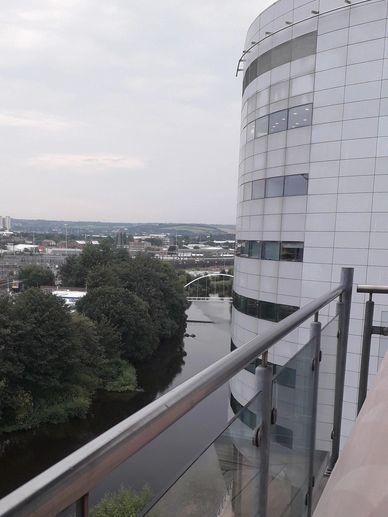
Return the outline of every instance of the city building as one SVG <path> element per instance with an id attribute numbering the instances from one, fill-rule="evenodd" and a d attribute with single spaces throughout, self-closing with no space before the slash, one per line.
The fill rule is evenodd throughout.
<path id="1" fill-rule="evenodd" d="M 0 230 L 7 231 L 5 232 L 10 232 L 12 224 L 11 223 L 11 217 L 9 216 L 0 216 Z"/>
<path id="2" fill-rule="evenodd" d="M 279 0 L 259 15 L 249 28 L 239 69 L 243 78 L 239 182 L 232 332 L 232 348 L 239 347 L 329 289 L 339 281 L 341 266 L 355 267 L 354 284 L 388 284 L 388 75 L 387 4 L 386 0 L 351 2 L 347 0 L 326 0 L 306 2 L 302 0 Z M 356 417 L 364 295 L 354 292 L 351 319 L 343 409 L 342 437 L 348 435 Z M 268 359 L 275 364 L 284 364 L 309 338 L 308 324 L 274 346 Z M 232 398 L 239 407 L 247 403 L 253 393 L 254 373 L 244 370 L 232 383 Z M 373 337 L 369 378 L 377 371 L 379 359 L 385 349 L 385 338 Z M 375 322 L 388 323 L 388 299 L 376 297 Z M 333 303 L 326 313 L 326 319 L 336 311 Z"/>

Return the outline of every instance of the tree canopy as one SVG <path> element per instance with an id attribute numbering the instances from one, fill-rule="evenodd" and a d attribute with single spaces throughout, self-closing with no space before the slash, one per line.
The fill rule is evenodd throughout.
<path id="1" fill-rule="evenodd" d="M 150 355 L 156 350 L 158 343 L 157 335 L 150 314 L 148 304 L 131 292 L 123 288 L 107 287 L 100 287 L 91 290 L 82 298 L 77 302 L 77 308 L 80 312 L 99 324 L 103 324 L 119 334 L 121 342 L 120 347 L 120 356 L 130 361 L 144 359 Z"/>
<path id="2" fill-rule="evenodd" d="M 55 278 L 54 274 L 48 267 L 44 267 L 37 265 L 32 264 L 21 268 L 18 274 L 18 278 L 23 281 L 24 288 L 36 287 L 45 286 L 53 286 L 55 282 Z"/>

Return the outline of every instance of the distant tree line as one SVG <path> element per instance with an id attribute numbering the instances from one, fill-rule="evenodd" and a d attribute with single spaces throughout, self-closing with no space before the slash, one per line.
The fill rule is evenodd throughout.
<path id="1" fill-rule="evenodd" d="M 183 289 L 184 281 L 169 265 L 143 255 L 131 260 L 126 252 L 103 243 L 99 246 L 87 245 L 80 256 L 68 258 L 59 272 L 63 285 L 70 287 L 87 287 L 87 293 L 77 304 L 76 311 L 71 312 L 58 297 L 45 293 L 33 286 L 38 284 L 35 271 L 26 291 L 12 297 L 0 297 L 0 432 L 31 428 L 45 422 L 63 422 L 72 417 L 85 417 L 96 390 L 124 391 L 136 389 L 136 365 L 147 360 L 166 339 L 183 335 L 186 322 L 186 301 Z"/>

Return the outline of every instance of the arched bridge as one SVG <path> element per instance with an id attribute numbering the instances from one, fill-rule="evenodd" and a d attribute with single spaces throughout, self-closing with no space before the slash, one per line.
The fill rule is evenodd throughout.
<path id="1" fill-rule="evenodd" d="M 231 302 L 232 298 L 229 296 L 221 296 L 220 294 L 212 296 L 207 292 L 206 291 L 206 296 L 199 296 L 198 290 L 200 281 L 206 278 L 206 285 L 205 290 L 207 291 L 207 279 L 213 277 L 222 277 L 233 278 L 233 275 L 225 273 L 209 273 L 209 274 L 198 277 L 192 280 L 185 285 L 184 288 L 187 288 L 193 284 L 197 283 L 197 296 L 188 296 L 187 299 L 189 301 L 214 302 Z"/>

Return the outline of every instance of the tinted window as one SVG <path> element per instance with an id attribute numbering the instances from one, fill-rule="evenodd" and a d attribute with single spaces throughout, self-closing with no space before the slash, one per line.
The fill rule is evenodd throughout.
<path id="1" fill-rule="evenodd" d="M 282 176 L 277 176 L 279 177 L 268 178 L 266 181 L 265 197 L 276 197 L 283 196 L 284 184 L 284 177 Z"/>
<path id="2" fill-rule="evenodd" d="M 251 257 L 256 258 L 261 258 L 261 242 L 259 241 L 250 241 L 249 249 L 249 253 L 247 254 Z"/>
<path id="3" fill-rule="evenodd" d="M 280 304 L 278 306 L 278 321 L 280 321 L 293 313 L 298 310 L 298 307 L 288 305 Z"/>
<path id="4" fill-rule="evenodd" d="M 257 199 L 264 198 L 265 184 L 265 180 L 257 180 L 252 182 L 252 199 Z"/>
<path id="5" fill-rule="evenodd" d="M 292 53 L 292 40 L 291 40 L 277 46 L 272 49 L 271 54 L 271 69 L 276 67 L 284 64 L 291 61 Z"/>
<path id="6" fill-rule="evenodd" d="M 291 60 L 294 60 L 311 55 L 316 53 L 317 37 L 317 32 L 311 32 L 298 37 L 292 40 L 292 53 Z"/>
<path id="7" fill-rule="evenodd" d="M 267 260 L 279 260 L 280 243 L 275 241 L 266 241 L 262 243 L 262 259 Z"/>
<path id="8" fill-rule="evenodd" d="M 250 299 L 252 298 L 247 298 L 247 310 L 246 314 L 257 318 L 259 314 L 259 310 L 258 312 L 259 303 L 258 300 Z"/>
<path id="9" fill-rule="evenodd" d="M 239 241 L 237 242 L 236 251 L 236 255 L 239 256 L 248 256 L 249 242 L 250 241 Z"/>
<path id="10" fill-rule="evenodd" d="M 312 104 L 308 104 L 306 105 L 298 106 L 289 109 L 288 122 L 288 128 L 291 129 L 311 125 L 312 121 Z"/>
<path id="11" fill-rule="evenodd" d="M 308 33 L 281 44 L 266 52 L 253 61 L 246 70 L 243 80 L 243 93 L 248 85 L 257 77 L 262 74 L 273 68 L 296 59 L 311 55 L 316 53 L 317 31 Z"/>
<path id="12" fill-rule="evenodd" d="M 257 76 L 257 59 L 255 59 L 251 64 L 249 67 L 249 83 L 253 81 Z"/>
<path id="13" fill-rule="evenodd" d="M 283 110 L 270 114 L 269 119 L 269 133 L 274 133 L 286 130 L 287 128 L 287 118 L 288 114 L 287 111 L 289 110 Z"/>
<path id="14" fill-rule="evenodd" d="M 252 199 L 251 198 L 252 186 L 252 182 L 248 182 L 248 183 L 243 184 L 243 199 L 244 201 Z"/>
<path id="15" fill-rule="evenodd" d="M 299 262 L 303 262 L 303 242 L 281 242 L 280 260 Z"/>
<path id="16" fill-rule="evenodd" d="M 247 104 L 247 113 L 249 114 L 253 111 L 255 111 L 256 107 L 256 95 L 254 95 L 248 99 Z"/>
<path id="17" fill-rule="evenodd" d="M 270 50 L 259 56 L 258 61 L 258 65 L 257 70 L 258 76 L 270 70 L 271 68 L 271 50 Z"/>
<path id="18" fill-rule="evenodd" d="M 308 175 L 293 175 L 289 176 L 285 176 L 284 195 L 285 196 L 306 195 L 307 193 L 308 179 Z"/>
<path id="19" fill-rule="evenodd" d="M 270 302 L 260 301 L 259 312 L 259 318 L 270 321 L 277 321 L 276 304 Z"/>
<path id="20" fill-rule="evenodd" d="M 268 116 L 264 116 L 256 120 L 256 138 L 263 136 L 268 134 Z"/>

